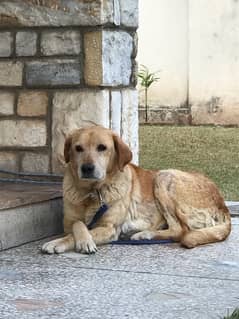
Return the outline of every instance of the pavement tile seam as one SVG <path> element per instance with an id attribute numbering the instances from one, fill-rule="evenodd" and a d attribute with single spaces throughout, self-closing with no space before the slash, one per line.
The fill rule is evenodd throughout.
<path id="1" fill-rule="evenodd" d="M 207 276 L 186 275 L 180 275 L 182 274 L 177 275 L 172 273 L 154 272 L 146 271 L 135 271 L 120 269 L 105 268 L 99 267 L 86 267 L 78 266 L 70 265 L 72 266 L 66 265 L 66 268 L 70 269 L 79 269 L 88 271 L 92 270 L 93 271 L 98 271 L 116 273 L 121 273 L 138 274 L 160 276 L 165 276 L 179 278 L 183 278 L 204 279 L 213 280 L 224 281 L 239 282 L 239 278 L 227 278 Z M 36 265 L 37 267 L 38 263 L 30 262 L 25 263 L 32 266 Z M 0 262 L 2 261 L 11 263 L 14 261 L 10 260 L 6 260 L 2 259 Z"/>

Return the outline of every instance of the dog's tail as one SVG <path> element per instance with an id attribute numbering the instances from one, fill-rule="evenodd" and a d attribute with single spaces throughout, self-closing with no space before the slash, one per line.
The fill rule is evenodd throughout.
<path id="1" fill-rule="evenodd" d="M 231 220 L 230 213 L 227 207 L 224 205 L 220 210 L 224 217 L 222 223 L 219 224 L 211 227 L 201 228 L 203 229 L 189 230 L 191 231 L 185 233 L 181 240 L 181 244 L 187 248 L 192 248 L 198 245 L 201 245 L 215 242 L 220 241 L 222 241 L 227 238 L 230 233 L 231 229 Z"/>

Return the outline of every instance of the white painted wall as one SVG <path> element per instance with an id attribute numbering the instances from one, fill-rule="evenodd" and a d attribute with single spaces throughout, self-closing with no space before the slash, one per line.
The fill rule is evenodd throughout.
<path id="1" fill-rule="evenodd" d="M 187 38 L 188 11 L 187 4 L 188 0 L 139 0 L 139 29 L 138 31 L 139 39 L 138 62 L 147 66 L 152 71 L 161 69 L 159 82 L 150 88 L 149 99 L 150 105 L 172 105 L 172 106 L 184 104 L 187 98 L 187 80 L 188 70 L 187 47 L 188 43 Z"/>
<path id="2" fill-rule="evenodd" d="M 138 61 L 153 70 L 161 69 L 160 80 L 149 92 L 151 106 L 171 106 L 175 107 L 183 105 L 188 98 L 192 108 L 193 124 L 239 124 L 239 0 L 140 0 L 140 10 L 139 47 Z"/>
<path id="3" fill-rule="evenodd" d="M 239 0 L 190 0 L 189 3 L 189 58 L 189 95 L 192 106 L 192 112 L 193 122 L 197 124 L 201 123 L 206 124 L 212 123 L 219 124 L 239 124 Z"/>

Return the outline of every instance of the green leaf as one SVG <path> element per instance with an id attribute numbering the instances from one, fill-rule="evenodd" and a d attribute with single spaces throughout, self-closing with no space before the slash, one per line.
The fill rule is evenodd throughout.
<path id="1" fill-rule="evenodd" d="M 146 88 L 149 88 L 153 83 L 158 81 L 160 78 L 156 75 L 161 71 L 151 72 L 150 72 L 148 68 L 144 65 L 141 65 L 140 68 L 138 75 L 138 76 L 141 80 L 140 85 Z"/>

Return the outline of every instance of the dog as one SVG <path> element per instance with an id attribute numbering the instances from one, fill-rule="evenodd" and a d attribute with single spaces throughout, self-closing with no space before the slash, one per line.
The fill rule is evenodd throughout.
<path id="1" fill-rule="evenodd" d="M 131 163 L 132 154 L 129 148 L 120 137 L 110 130 L 99 126 L 94 126 L 75 130 L 66 139 L 64 149 L 64 156 L 67 164 L 64 176 L 63 187 L 64 213 L 64 228 L 65 236 L 46 243 L 42 246 L 42 251 L 49 254 L 65 252 L 71 250 L 86 254 L 96 253 L 98 245 L 106 244 L 118 239 L 122 236 L 134 240 L 149 239 L 172 239 L 187 248 L 192 248 L 198 245 L 206 244 L 224 240 L 229 235 L 231 228 L 230 214 L 219 191 L 214 183 L 202 174 L 191 172 L 186 172 L 174 169 L 153 171 L 143 169 Z M 108 206 L 108 210 L 97 221 L 90 231 L 87 226 L 91 222 L 100 206 L 101 198 Z"/>

